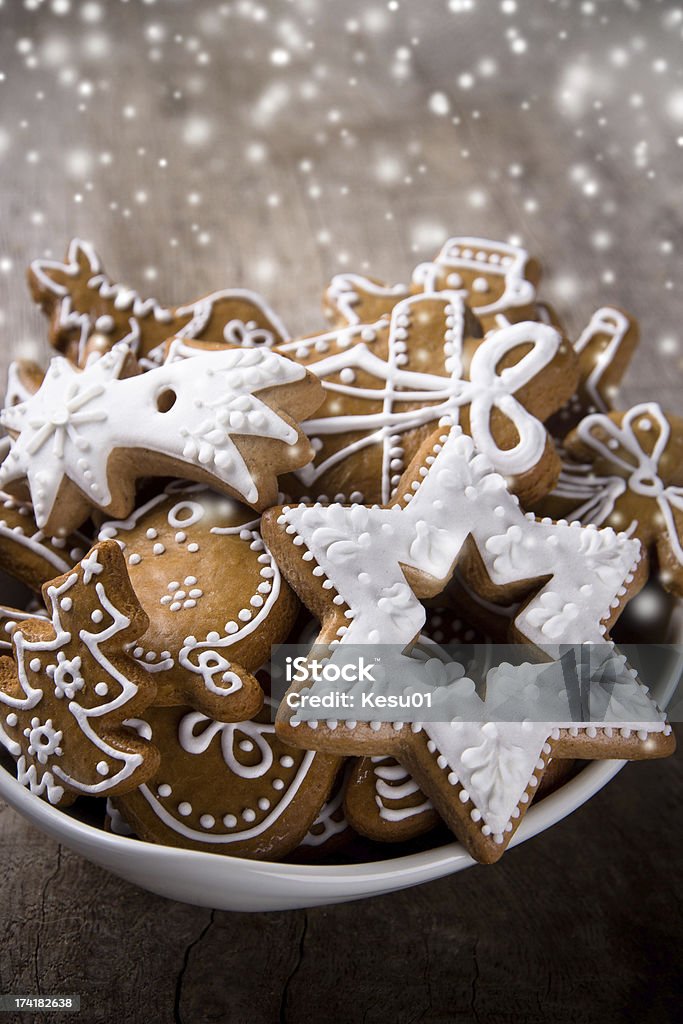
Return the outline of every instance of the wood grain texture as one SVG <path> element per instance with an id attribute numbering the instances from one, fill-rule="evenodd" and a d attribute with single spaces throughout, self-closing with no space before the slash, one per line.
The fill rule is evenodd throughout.
<path id="1" fill-rule="evenodd" d="M 0 9 L 3 109 L 0 331 L 0 370 L 17 354 L 48 357 L 44 322 L 29 300 L 22 276 L 28 259 L 45 252 L 61 256 L 69 236 L 80 234 L 95 241 L 111 274 L 167 301 L 186 301 L 229 284 L 261 289 L 296 333 L 321 327 L 320 293 L 330 274 L 348 268 L 400 281 L 450 233 L 519 237 L 542 258 L 547 271 L 542 295 L 555 303 L 573 336 L 603 302 L 619 303 L 642 318 L 644 341 L 627 379 L 624 402 L 654 396 L 665 404 L 681 403 L 683 294 L 671 285 L 682 242 L 679 130 L 665 111 L 674 82 L 651 71 L 654 59 L 679 67 L 679 30 L 659 3 L 558 4 L 529 0 L 512 21 L 492 2 L 455 18 L 446 2 L 402 3 L 394 14 L 381 4 L 275 0 L 260 21 L 254 4 L 189 2 L 107 3 L 93 22 L 76 1 L 62 18 L 47 4 L 33 12 L 16 0 Z M 211 912 L 166 901 L 122 883 L 44 837 L 0 805 L 1 992 L 80 992 L 87 1022 L 162 1022 L 440 1024 L 668 1022 L 676 1019 L 681 929 L 680 883 L 683 757 L 632 766 L 571 818 L 504 857 L 495 868 L 477 868 L 420 888 L 348 906 L 257 916 Z M 584 111 L 562 109 L 562 90 L 587 64 L 594 72 L 591 86 L 575 90 Z M 448 97 L 449 117 L 430 115 L 429 100 L 436 91 Z M 512 53 L 511 25 L 529 42 L 527 57 Z M 291 58 L 280 70 L 270 55 L 285 46 Z M 475 88 L 458 87 L 461 73 L 473 72 Z M 490 76 L 479 69 L 484 58 L 498 67 Z"/>

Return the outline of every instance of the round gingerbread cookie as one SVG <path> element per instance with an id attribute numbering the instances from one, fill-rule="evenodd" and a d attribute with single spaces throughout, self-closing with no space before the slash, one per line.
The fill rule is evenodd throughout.
<path id="1" fill-rule="evenodd" d="M 304 839 L 332 789 L 341 762 L 337 757 L 291 748 L 276 737 L 269 707 L 265 706 L 254 721 L 232 724 L 219 722 L 183 706 L 149 709 L 141 726 L 161 753 L 160 769 L 149 783 L 112 804 L 127 824 L 141 839 L 173 846 L 235 856 L 274 860 L 290 852 Z"/>
<path id="2" fill-rule="evenodd" d="M 0 569 L 35 592 L 40 592 L 42 585 L 57 574 L 67 572 L 88 550 L 89 542 L 82 534 L 74 533 L 66 537 L 51 536 L 38 528 L 30 503 L 21 501 L 0 491 Z"/>
<path id="3" fill-rule="evenodd" d="M 132 650 L 133 657 L 156 679 L 158 705 L 188 704 L 218 720 L 238 721 L 250 718 L 261 708 L 262 691 L 252 673 L 269 658 L 271 645 L 285 640 L 297 613 L 298 603 L 261 537 L 258 517 L 253 511 L 200 485 L 172 484 L 123 521 L 107 521 L 100 530 L 101 538 L 115 538 L 124 550 L 132 584 L 150 619 L 149 628 Z"/>

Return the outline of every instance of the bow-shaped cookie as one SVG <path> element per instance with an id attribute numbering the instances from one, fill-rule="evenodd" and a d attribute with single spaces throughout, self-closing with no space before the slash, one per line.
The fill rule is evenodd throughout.
<path id="1" fill-rule="evenodd" d="M 566 440 L 567 451 L 579 462 L 566 462 L 557 487 L 544 505 L 544 511 L 631 532 L 641 540 L 645 548 L 656 553 L 661 581 L 666 589 L 683 596 L 683 419 L 665 413 L 657 403 L 642 403 L 625 412 L 591 415 L 583 419 Z"/>
<path id="2" fill-rule="evenodd" d="M 315 417 L 303 424 L 315 450 L 314 462 L 298 471 L 288 490 L 299 496 L 347 497 L 368 502 L 389 500 L 405 467 L 430 432 L 444 417 L 463 426 L 523 500 L 531 500 L 547 492 L 559 473 L 559 461 L 541 421 L 562 405 L 576 386 L 576 358 L 570 346 L 552 326 L 529 321 L 499 328 L 478 342 L 479 329 L 459 294 L 447 291 L 410 297 L 394 305 L 390 320 L 345 328 L 281 345 L 277 350 L 289 355 L 319 377 L 327 397 Z M 471 339 L 478 339 L 472 355 Z"/>

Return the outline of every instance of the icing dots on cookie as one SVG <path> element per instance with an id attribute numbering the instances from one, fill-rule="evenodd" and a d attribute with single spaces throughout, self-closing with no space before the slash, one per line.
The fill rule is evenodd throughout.
<path id="1" fill-rule="evenodd" d="M 169 845 L 231 855 L 270 859 L 285 855 L 302 841 L 331 791 L 340 763 L 338 758 L 286 747 L 276 736 L 267 706 L 255 721 L 232 724 L 217 722 L 185 707 L 153 708 L 146 714 L 153 741 L 161 752 L 161 762 L 156 776 L 137 791 L 115 801 L 114 806 L 139 837 Z"/>
<path id="2" fill-rule="evenodd" d="M 45 584 L 44 595 L 49 621 L 35 616 L 18 622 L 11 631 L 12 657 L 0 658 L 0 739 L 16 760 L 18 781 L 53 804 L 71 804 L 77 795 L 105 796 L 135 788 L 153 773 L 159 760 L 156 750 L 125 727 L 124 721 L 146 709 L 155 696 L 154 681 L 126 654 L 130 642 L 144 631 L 148 622 L 130 586 L 122 553 L 112 541 L 99 543 L 72 571 Z"/>
<path id="3" fill-rule="evenodd" d="M 157 703 L 187 703 L 218 719 L 245 720 L 257 712 L 262 700 L 261 688 L 251 674 L 269 658 L 271 645 L 285 640 L 299 605 L 260 535 L 258 516 L 245 507 L 202 486 L 174 484 L 136 510 L 128 519 L 108 522 L 102 525 L 99 537 L 115 539 L 121 545 L 134 588 L 150 619 L 149 628 L 132 650 L 133 657 L 154 677 L 158 687 Z"/>
<path id="4" fill-rule="evenodd" d="M 38 526 L 49 531 L 64 533 L 80 525 L 93 507 L 114 515 L 127 515 L 133 505 L 135 480 L 142 475 L 183 476 L 208 482 L 258 508 L 270 504 L 277 494 L 276 473 L 296 468 L 307 461 L 311 453 L 296 420 L 319 405 L 319 385 L 302 367 L 267 349 L 228 349 L 202 354 L 187 344 L 185 349 L 195 355 L 191 374 L 178 354 L 184 342 L 170 348 L 167 363 L 145 374 L 121 378 L 130 350 L 123 344 L 80 371 L 62 357 L 52 359 L 40 389 L 25 402 L 3 410 L 0 420 L 11 436 L 10 450 L 0 468 L 0 486 L 13 488 L 27 482 Z M 265 400 L 257 394 L 267 389 Z"/>
<path id="5" fill-rule="evenodd" d="M 540 266 L 523 248 L 507 243 L 472 237 L 454 237 L 447 240 L 433 261 L 418 265 L 413 272 L 411 285 L 386 285 L 358 274 L 339 274 L 333 278 L 324 295 L 324 304 L 330 318 L 339 325 L 369 323 L 390 313 L 396 303 L 412 294 L 457 291 L 476 314 L 486 330 L 504 323 L 537 318 L 536 303 L 536 290 L 540 277 Z"/>
<path id="6" fill-rule="evenodd" d="M 91 243 L 74 238 L 70 243 L 65 260 L 37 259 L 29 267 L 29 284 L 33 297 L 50 319 L 50 339 L 53 345 L 81 367 L 91 358 L 99 356 L 126 338 L 145 369 L 162 361 L 165 340 L 176 335 L 210 344 L 217 342 L 247 347 L 271 347 L 287 339 L 288 333 L 281 320 L 257 293 L 244 289 L 225 289 L 176 307 L 164 306 L 153 298 L 144 298 L 135 290 L 111 280 L 105 272 L 100 259 Z"/>

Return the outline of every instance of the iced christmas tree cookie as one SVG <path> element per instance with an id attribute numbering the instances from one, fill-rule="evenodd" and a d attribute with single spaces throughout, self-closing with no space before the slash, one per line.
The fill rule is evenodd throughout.
<path id="1" fill-rule="evenodd" d="M 12 631 L 13 657 L 0 657 L 0 740 L 16 761 L 19 781 L 53 804 L 68 805 L 79 795 L 108 796 L 136 788 L 155 772 L 159 755 L 153 746 L 139 738 L 129 724 L 147 709 L 155 696 L 155 682 L 128 654 L 128 646 L 144 633 L 148 623 L 128 580 L 124 559 L 117 544 L 107 540 L 96 545 L 70 572 L 45 584 L 43 592 L 49 620 L 33 617 L 17 622 Z"/>

